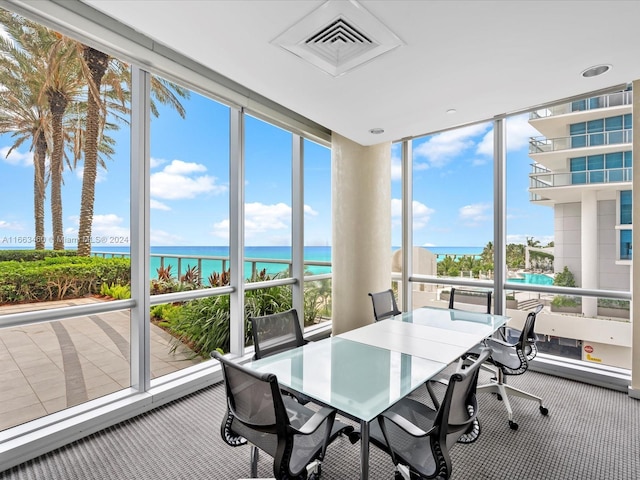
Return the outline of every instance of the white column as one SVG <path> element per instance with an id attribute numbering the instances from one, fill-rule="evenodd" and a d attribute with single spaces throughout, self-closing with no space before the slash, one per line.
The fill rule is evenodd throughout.
<path id="1" fill-rule="evenodd" d="M 581 214 L 581 287 L 587 289 L 598 289 L 598 226 L 597 193 L 595 190 L 588 190 L 584 189 L 582 193 Z M 587 317 L 597 317 L 597 297 L 582 297 L 582 313 Z"/>
<path id="2" fill-rule="evenodd" d="M 333 217 L 332 250 L 332 311 L 333 335 L 338 334 L 373 322 L 373 312 L 369 292 L 385 290 L 391 287 L 391 144 L 387 143 L 365 147 L 337 134 L 332 133 L 332 213 Z"/>

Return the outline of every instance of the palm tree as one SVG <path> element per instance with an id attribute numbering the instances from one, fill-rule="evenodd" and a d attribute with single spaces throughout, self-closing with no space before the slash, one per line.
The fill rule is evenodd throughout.
<path id="1" fill-rule="evenodd" d="M 41 37 L 48 49 L 48 55 L 46 59 L 47 73 L 45 80 L 44 94 L 47 99 L 51 115 L 52 125 L 53 148 L 50 161 L 51 207 L 53 238 L 53 250 L 64 250 L 64 244 L 61 189 L 63 181 L 65 139 L 64 128 L 64 117 L 70 104 L 78 99 L 84 86 L 83 80 L 80 72 L 80 65 L 76 52 L 75 44 L 64 37 L 46 29 L 46 33 Z M 67 160 L 67 165 L 71 168 L 70 164 Z"/>
<path id="2" fill-rule="evenodd" d="M 46 157 L 52 142 L 50 116 L 46 107 L 39 100 L 43 80 L 42 63 L 34 61 L 32 54 L 19 47 L 15 41 L 2 37 L 0 41 L 0 84 L 4 87 L 0 94 L 0 133 L 13 132 L 14 142 L 6 156 L 26 142 L 31 142 L 29 150 L 33 152 L 34 170 L 34 217 L 35 249 L 45 249 L 45 225 Z M 23 38 L 24 25 L 14 20 L 14 16 L 5 10 L 0 10 L 0 22 L 13 40 Z"/>
<path id="3" fill-rule="evenodd" d="M 129 98 L 130 72 L 125 64 L 91 47 L 81 45 L 83 70 L 89 86 L 88 92 L 86 128 L 86 138 L 84 144 L 84 166 L 78 238 L 78 255 L 89 256 L 91 251 L 91 240 L 95 195 L 95 184 L 99 159 L 98 154 L 104 139 L 103 131 L 106 125 L 106 117 L 108 113 L 119 115 L 128 113 L 127 102 Z M 151 103 L 151 113 L 157 117 L 159 113 L 153 98 L 163 104 L 167 104 L 174 108 L 183 119 L 187 113 L 177 97 L 188 98 L 189 94 L 187 89 L 153 76 L 151 82 L 151 92 L 153 97 Z M 101 95 L 103 100 L 108 97 L 110 102 L 101 101 Z M 124 115 L 119 118 L 124 120 Z"/>

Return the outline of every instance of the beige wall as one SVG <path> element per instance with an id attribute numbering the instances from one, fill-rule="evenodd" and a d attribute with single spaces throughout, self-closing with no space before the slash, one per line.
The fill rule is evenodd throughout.
<path id="1" fill-rule="evenodd" d="M 332 312 L 333 334 L 338 334 L 373 322 L 373 311 L 369 292 L 380 291 L 391 288 L 391 144 L 387 143 L 365 147 L 334 133 L 332 137 L 332 207 L 333 223 L 332 246 Z"/>

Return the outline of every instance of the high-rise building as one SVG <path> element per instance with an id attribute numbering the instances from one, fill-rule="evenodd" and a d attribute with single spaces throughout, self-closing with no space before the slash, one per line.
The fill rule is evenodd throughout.
<path id="1" fill-rule="evenodd" d="M 530 138 L 529 155 L 533 161 L 529 189 L 532 203 L 553 207 L 555 216 L 554 267 L 556 273 L 563 271 L 565 266 L 574 275 L 576 286 L 589 289 L 618 290 L 629 291 L 631 284 L 632 243 L 632 92 L 630 87 L 624 91 L 580 100 L 532 112 L 529 121 L 543 136 Z M 598 298 L 582 297 L 581 312 L 585 317 L 596 317 L 598 313 Z"/>

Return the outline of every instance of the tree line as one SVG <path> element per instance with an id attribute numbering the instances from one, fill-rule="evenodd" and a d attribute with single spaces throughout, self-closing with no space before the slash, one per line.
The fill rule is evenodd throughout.
<path id="1" fill-rule="evenodd" d="M 474 278 L 478 278 L 481 272 L 494 272 L 494 247 L 492 242 L 488 242 L 479 256 L 467 255 L 457 258 L 451 256 L 447 256 L 438 263 L 437 269 L 440 276 L 460 276 L 460 272 L 471 272 Z M 507 244 L 506 249 L 506 264 L 509 269 L 524 269 L 526 266 L 526 247 L 553 247 L 555 243 L 551 242 L 546 245 L 541 245 L 540 241 L 531 238 L 527 238 L 527 245 L 516 243 Z M 553 255 L 547 253 L 530 251 L 530 262 L 533 268 L 544 267 L 546 269 L 553 270 Z"/>

